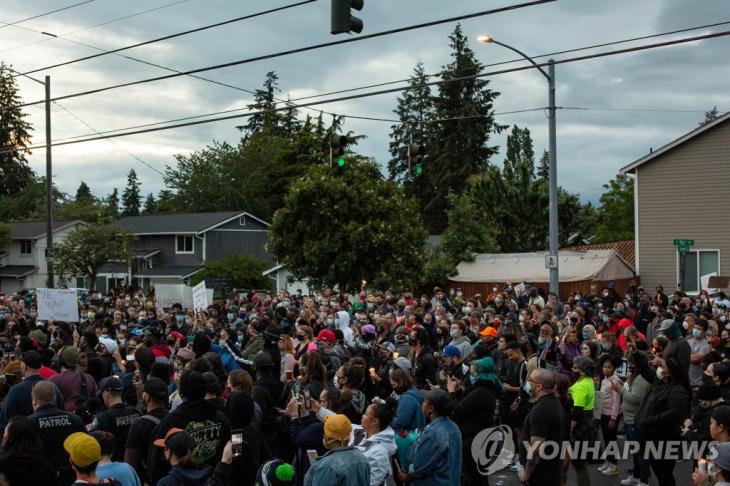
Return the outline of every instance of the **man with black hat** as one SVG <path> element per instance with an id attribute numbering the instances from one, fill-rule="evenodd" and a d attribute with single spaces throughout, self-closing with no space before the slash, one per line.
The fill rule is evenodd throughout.
<path id="1" fill-rule="evenodd" d="M 47 381 L 40 381 L 32 388 L 32 403 L 35 413 L 29 417 L 38 427 L 45 455 L 49 462 L 56 472 L 59 486 L 72 483 L 75 478 L 75 474 L 69 463 L 69 457 L 63 446 L 64 440 L 70 435 L 76 432 L 84 432 L 85 428 L 83 420 L 75 414 L 57 409 L 54 385 Z"/>
<path id="2" fill-rule="evenodd" d="M 136 470 L 139 477 L 143 480 L 147 478 L 147 462 L 149 449 L 154 429 L 168 414 L 167 406 L 168 402 L 167 386 L 161 378 L 149 377 L 144 385 L 142 396 L 146 414 L 140 417 L 131 427 L 128 434 L 124 456 L 124 462 L 128 463 Z"/>
<path id="3" fill-rule="evenodd" d="M 122 400 L 122 396 L 123 386 L 120 379 L 116 375 L 103 379 L 99 388 L 106 409 L 97 415 L 91 424 L 90 431 L 96 430 L 100 430 L 112 433 L 116 440 L 116 444 L 115 449 L 112 455 L 112 461 L 119 462 L 123 461 L 124 457 L 125 447 L 130 428 L 140 417 L 140 413 L 134 408 L 126 404 Z"/>
<path id="4" fill-rule="evenodd" d="M 45 381 L 40 375 L 40 369 L 42 366 L 42 357 L 37 351 L 27 351 L 22 355 L 21 372 L 23 378 L 21 382 L 11 387 L 3 403 L 2 409 L 0 412 L 0 433 L 3 433 L 8 422 L 12 417 L 17 415 L 28 416 L 34 412 L 31 394 L 33 386 L 38 382 Z M 57 407 L 62 410 L 64 409 L 64 402 L 63 397 L 58 389 L 53 384 Z"/>
<path id="5" fill-rule="evenodd" d="M 214 467 L 222 457 L 223 448 L 230 439 L 231 435 L 230 423 L 226 415 L 210 401 L 204 399 L 209 386 L 201 371 L 185 370 L 180 378 L 180 393 L 184 400 L 182 404 L 162 419 L 160 423 L 155 429 L 155 439 L 162 439 L 170 429 L 177 428 L 185 430 L 190 436 L 194 444 L 192 459 L 197 465 L 204 464 Z M 150 462 L 150 483 L 154 484 L 169 471 L 169 465 L 158 449 L 152 451 Z"/>

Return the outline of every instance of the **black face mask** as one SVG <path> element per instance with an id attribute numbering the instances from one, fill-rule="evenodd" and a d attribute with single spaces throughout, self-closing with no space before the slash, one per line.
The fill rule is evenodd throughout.
<path id="1" fill-rule="evenodd" d="M 709 385 L 714 384 L 714 382 L 713 378 L 708 375 L 703 373 L 702 380 L 703 384 Z"/>

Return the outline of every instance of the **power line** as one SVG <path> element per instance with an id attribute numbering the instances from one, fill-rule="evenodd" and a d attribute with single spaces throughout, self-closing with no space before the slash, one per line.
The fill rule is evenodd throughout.
<path id="1" fill-rule="evenodd" d="M 174 38 L 242 21 L 289 9 L 300 6 L 316 2 L 318 0 L 303 0 L 298 2 L 267 10 L 204 26 L 193 29 L 164 36 L 146 41 L 115 49 L 96 54 L 35 69 L 22 73 L 26 75 L 48 70 L 67 65 L 104 56 L 110 54 Z"/>
<path id="2" fill-rule="evenodd" d="M 96 1 L 97 0 L 85 0 L 80 2 L 50 11 L 39 14 L 1 26 L 0 25 L 0 29 L 10 26 L 16 25 L 22 23 L 45 16 L 49 15 L 66 10 Z"/>
<path id="3" fill-rule="evenodd" d="M 551 64 L 564 64 L 634 52 L 663 47 L 730 35 L 730 31 L 721 32 L 657 43 L 569 58 L 561 59 L 550 62 L 531 64 L 490 72 L 425 83 L 426 86 L 430 86 L 498 75 L 549 66 Z M 159 127 L 127 131 L 122 133 L 110 134 L 102 138 L 120 137 L 198 125 L 247 117 L 261 114 L 286 110 L 289 107 L 277 107 L 272 109 L 235 115 L 231 115 L 204 120 L 192 121 Z M 301 106 L 314 106 L 318 105 L 364 98 L 403 91 L 408 88 L 401 87 L 388 89 L 305 103 Z M 101 137 L 81 139 L 54 143 L 51 146 L 60 146 L 97 140 Z M 13 151 L 13 148 L 9 147 L 4 149 L 0 149 L 0 153 Z M 29 147 L 32 149 L 45 147 L 45 144 Z"/>
<path id="4" fill-rule="evenodd" d="M 593 111 L 609 111 L 632 112 L 648 112 L 671 113 L 705 113 L 707 110 L 690 110 L 668 109 L 631 108 L 611 107 L 561 107 L 561 109 L 570 110 Z"/>
<path id="5" fill-rule="evenodd" d="M 62 34 L 55 34 L 48 32 L 29 28 L 4 22 L 0 22 L 4 26 L 12 26 L 16 28 L 27 30 L 33 32 L 46 36 L 46 38 L 25 44 L 12 47 L 4 50 L 0 50 L 0 53 L 8 52 L 51 41 L 55 39 L 60 39 L 70 41 L 66 36 L 94 29 L 106 25 L 142 15 L 190 1 L 188 0 L 179 0 L 174 2 L 115 18 L 111 19 L 72 31 L 66 32 Z"/>
<path id="6" fill-rule="evenodd" d="M 86 91 L 58 97 L 52 100 L 55 101 L 93 94 L 119 88 L 179 77 L 192 74 L 250 63 L 333 46 L 362 41 L 394 34 L 483 16 L 556 1 L 557 0 L 534 0 L 529 2 L 448 18 L 379 32 L 362 36 L 327 42 L 250 58 L 211 66 L 185 71 L 178 73 L 150 78 Z M 31 74 L 41 70 L 52 68 L 56 65 L 29 71 L 23 74 Z M 19 106 L 26 106 L 43 103 L 44 99 L 36 102 L 28 103 Z M 110 53 L 119 51 L 113 49 Z M 316 0 L 307 0 L 308 3 Z"/>
<path id="7" fill-rule="evenodd" d="M 118 148 L 126 153 L 131 157 L 138 161 L 150 169 L 156 172 L 164 177 L 165 174 L 138 156 L 132 153 L 125 148 L 114 140 L 108 137 L 104 137 L 104 135 L 89 124 L 60 103 L 56 103 L 61 109 L 91 130 L 97 134 L 101 136 L 106 140 L 114 145 Z"/>

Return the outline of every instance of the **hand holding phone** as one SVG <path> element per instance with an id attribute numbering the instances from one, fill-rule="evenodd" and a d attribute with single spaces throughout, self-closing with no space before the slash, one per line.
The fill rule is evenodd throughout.
<path id="1" fill-rule="evenodd" d="M 241 455 L 243 451 L 243 441 L 242 430 L 238 429 L 231 432 L 232 449 L 233 457 L 237 457 Z"/>

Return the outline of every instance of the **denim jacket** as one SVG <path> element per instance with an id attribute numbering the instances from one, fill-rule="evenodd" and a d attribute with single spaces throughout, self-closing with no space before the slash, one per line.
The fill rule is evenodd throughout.
<path id="1" fill-rule="evenodd" d="M 408 473 L 411 479 L 411 484 L 417 486 L 459 486 L 462 466 L 462 453 L 461 434 L 457 425 L 447 417 L 438 417 L 429 424 L 409 449 L 410 467 Z"/>

